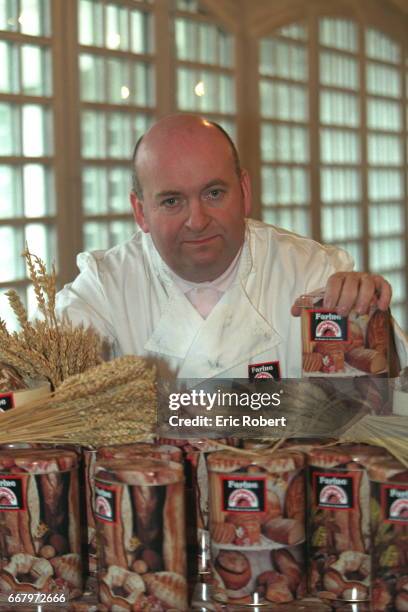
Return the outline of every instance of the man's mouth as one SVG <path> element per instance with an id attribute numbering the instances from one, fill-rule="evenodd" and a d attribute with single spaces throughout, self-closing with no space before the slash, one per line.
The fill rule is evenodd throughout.
<path id="1" fill-rule="evenodd" d="M 200 245 L 209 243 L 217 237 L 217 235 L 189 240 L 184 240 L 185 245 L 186 244 L 193 245 Z"/>

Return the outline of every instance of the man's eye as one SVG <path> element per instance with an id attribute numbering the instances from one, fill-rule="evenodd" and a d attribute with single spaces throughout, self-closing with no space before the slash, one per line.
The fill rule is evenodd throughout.
<path id="1" fill-rule="evenodd" d="M 220 198 L 222 196 L 223 192 L 221 189 L 213 189 L 208 192 L 207 197 L 210 199 L 216 200 Z"/>
<path id="2" fill-rule="evenodd" d="M 170 208 L 174 207 L 178 204 L 179 200 L 175 197 L 171 197 L 164 200 L 163 200 L 161 204 L 166 207 Z"/>

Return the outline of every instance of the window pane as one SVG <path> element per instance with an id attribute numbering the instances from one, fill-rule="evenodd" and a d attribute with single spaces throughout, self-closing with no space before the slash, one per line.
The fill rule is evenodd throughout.
<path id="1" fill-rule="evenodd" d="M 280 77 L 295 80 L 306 80 L 308 70 L 306 52 L 305 48 L 282 40 L 270 38 L 260 40 L 260 61 L 259 70 L 261 74 Z"/>
<path id="2" fill-rule="evenodd" d="M 375 272 L 386 271 L 404 267 L 405 254 L 404 253 L 404 240 L 396 238 L 392 239 L 371 240 L 369 244 L 370 265 L 370 269 Z"/>
<path id="3" fill-rule="evenodd" d="M 176 53 L 178 59 L 184 60 L 197 61 L 197 24 L 189 20 L 179 18 L 175 20 L 175 31 Z"/>
<path id="4" fill-rule="evenodd" d="M 39 164 L 26 164 L 23 168 L 24 200 L 24 213 L 26 217 L 38 217 L 55 214 L 55 202 L 53 176 L 51 170 Z"/>
<path id="5" fill-rule="evenodd" d="M 19 66 L 18 50 L 17 46 L 4 41 L 0 41 L 0 63 L 1 67 L 0 74 L 0 92 L 7 93 L 17 93 L 19 90 L 18 76 L 19 72 L 18 66 Z"/>
<path id="6" fill-rule="evenodd" d="M 371 29 L 366 30 L 366 53 L 368 57 L 394 63 L 399 63 L 401 54 L 399 45 L 382 33 Z"/>
<path id="7" fill-rule="evenodd" d="M 133 66 L 133 75 L 134 83 L 131 95 L 131 101 L 140 106 L 148 106 L 146 107 L 154 106 L 155 102 L 154 81 L 152 68 L 149 64 L 143 63 L 135 63 Z M 122 91 L 122 98 L 124 97 Z"/>
<path id="8" fill-rule="evenodd" d="M 21 254 L 24 247 L 23 229 L 10 226 L 0 226 L 0 244 L 8 247 L 2 249 L 2 264 L 0 267 L 0 282 L 7 282 L 23 278 L 25 275 L 25 268 Z"/>
<path id="9" fill-rule="evenodd" d="M 401 78 L 398 69 L 376 64 L 370 63 L 367 66 L 367 91 L 372 94 L 382 95 L 392 97 L 401 97 L 401 87 L 402 89 Z"/>
<path id="10" fill-rule="evenodd" d="M 322 52 L 320 55 L 320 82 L 324 85 L 343 87 L 355 90 L 359 88 L 359 82 L 358 65 L 357 60 L 331 52 Z"/>
<path id="11" fill-rule="evenodd" d="M 109 57 L 106 61 L 107 74 L 106 72 L 108 87 L 108 102 L 115 104 L 128 103 L 131 90 L 130 80 L 129 65 L 128 61 Z"/>
<path id="12" fill-rule="evenodd" d="M 115 49 L 128 50 L 129 46 L 128 16 L 128 12 L 126 8 L 113 5 L 107 5 L 105 11 L 106 33 L 105 44 L 108 49 Z"/>
<path id="13" fill-rule="evenodd" d="M 215 64 L 217 63 L 217 32 L 215 26 L 203 23 L 198 25 L 198 40 L 199 46 L 198 57 L 198 61 L 202 63 Z"/>
<path id="14" fill-rule="evenodd" d="M 309 212 L 301 209 L 292 210 L 294 209 L 289 209 L 271 208 L 265 207 L 263 210 L 263 221 L 289 230 L 304 236 L 310 235 Z"/>
<path id="15" fill-rule="evenodd" d="M 20 155 L 19 121 L 19 116 L 18 109 L 13 105 L 4 103 L 0 103 L 0 155 L 7 156 Z"/>
<path id="16" fill-rule="evenodd" d="M 344 126 L 357 127 L 359 124 L 359 101 L 356 95 L 346 94 L 330 91 L 323 90 L 320 94 L 320 119 L 323 124 L 344 125 Z"/>
<path id="17" fill-rule="evenodd" d="M 306 171 L 300 168 L 286 168 L 282 167 L 276 168 L 262 167 L 262 200 L 265 205 L 276 204 L 280 205 L 297 204 L 301 205 L 306 204 L 309 200 L 309 192 L 308 177 Z"/>
<path id="18" fill-rule="evenodd" d="M 113 221 L 110 225 L 110 240 L 112 245 L 121 243 L 131 238 L 135 231 L 135 226 L 134 221 Z"/>
<path id="19" fill-rule="evenodd" d="M 370 170 L 368 174 L 368 187 L 369 197 L 371 201 L 380 200 L 384 200 L 403 199 L 403 176 L 401 172 L 394 170 L 381 170 L 377 169 L 375 170 Z"/>
<path id="20" fill-rule="evenodd" d="M 108 209 L 107 202 L 107 182 L 106 169 L 102 168 L 89 167 L 85 167 L 82 174 L 83 206 L 85 214 L 97 214 L 106 213 Z"/>
<path id="21" fill-rule="evenodd" d="M 49 270 L 55 261 L 55 247 L 54 232 L 49 228 L 41 224 L 28 224 L 25 229 L 25 241 L 27 244 L 30 251 L 40 257 L 46 264 Z"/>
<path id="22" fill-rule="evenodd" d="M 0 165 L 0 218 L 4 218 L 17 217 L 23 215 L 23 209 L 21 187 L 22 183 L 21 178 L 21 169 L 17 166 Z"/>
<path id="23" fill-rule="evenodd" d="M 79 21 L 79 43 L 84 45 L 102 46 L 103 30 L 102 26 L 103 20 L 102 13 L 103 7 L 100 3 L 93 0 L 80 0 L 78 17 Z"/>
<path id="24" fill-rule="evenodd" d="M 386 204 L 382 205 L 371 205 L 369 208 L 369 231 L 371 236 L 383 236 L 390 234 L 402 233 L 404 226 L 404 215 L 402 206 L 397 204 Z"/>
<path id="25" fill-rule="evenodd" d="M 357 164 L 360 160 L 360 144 L 358 134 L 350 131 L 341 132 L 340 130 L 320 129 L 320 149 L 321 161 L 324 163 L 332 163 Z"/>
<path id="26" fill-rule="evenodd" d="M 360 174 L 358 170 L 340 169 L 323 169 L 321 173 L 321 196 L 323 202 L 348 202 L 359 201 L 361 198 L 360 185 Z"/>
<path id="27" fill-rule="evenodd" d="M 358 33 L 356 25 L 352 22 L 340 19 L 323 18 L 319 20 L 319 39 L 321 44 L 331 47 L 341 49 L 348 51 L 358 51 Z"/>
<path id="28" fill-rule="evenodd" d="M 103 158 L 106 156 L 105 137 L 105 113 L 97 111 L 83 111 L 81 121 L 81 144 L 83 157 L 94 158 Z"/>
<path id="29" fill-rule="evenodd" d="M 359 238 L 361 235 L 361 213 L 359 209 L 355 207 L 348 207 L 324 206 L 322 209 L 322 237 L 324 242 L 336 242 L 345 240 L 351 238 Z"/>
<path id="30" fill-rule="evenodd" d="M 128 158 L 134 143 L 132 127 L 132 119 L 131 115 L 123 113 L 109 113 L 107 117 L 107 149 L 109 157 L 120 158 Z"/>
<path id="31" fill-rule="evenodd" d="M 105 101 L 105 84 L 104 79 L 105 75 L 103 58 L 94 56 L 87 54 L 81 54 L 79 67 L 80 69 L 80 87 L 82 100 L 87 101 L 97 101 L 101 102 Z"/>
<path id="32" fill-rule="evenodd" d="M 51 76 L 51 69 L 49 55 L 48 51 L 32 45 L 22 45 L 21 50 L 22 78 L 22 93 L 29 95 L 35 95 L 48 96 L 51 92 L 51 88 L 49 80 Z"/>
<path id="33" fill-rule="evenodd" d="M 130 12 L 131 43 L 131 50 L 135 53 L 148 53 L 153 51 L 153 36 L 151 18 L 151 16 L 147 13 L 135 10 Z"/>
<path id="34" fill-rule="evenodd" d="M 86 251 L 90 251 L 107 248 L 109 241 L 108 224 L 100 222 L 85 222 L 84 225 L 84 247 Z"/>
<path id="35" fill-rule="evenodd" d="M 109 192 L 109 208 L 111 212 L 130 212 L 129 196 L 130 188 L 130 173 L 127 167 L 125 168 L 113 168 L 109 170 L 108 180 L 109 182 L 108 186 Z"/>
<path id="36" fill-rule="evenodd" d="M 285 120 L 306 121 L 308 116 L 308 101 L 305 88 L 300 86 L 277 83 L 262 80 L 260 83 L 261 113 L 264 118 L 273 118 Z"/>
<path id="37" fill-rule="evenodd" d="M 362 247 L 360 242 L 337 242 L 334 244 L 338 247 L 342 248 L 348 252 L 353 258 L 355 263 L 354 270 L 358 271 L 362 271 L 365 269 L 363 263 Z"/>
<path id="38" fill-rule="evenodd" d="M 25 34 L 34 35 L 43 35 L 47 36 L 49 33 L 48 21 L 49 23 L 49 5 L 48 0 L 20 0 L 21 11 L 18 20 L 21 32 Z"/>
<path id="39" fill-rule="evenodd" d="M 272 125 L 263 123 L 261 127 L 261 153 L 263 161 L 290 161 L 300 163 L 308 162 L 308 136 L 306 128 L 277 125 Z"/>
<path id="40" fill-rule="evenodd" d="M 50 155 L 52 143 L 50 131 L 50 118 L 48 112 L 42 106 L 32 105 L 23 105 L 22 110 L 23 142 L 23 156 L 34 157 Z"/>
<path id="41" fill-rule="evenodd" d="M 400 131 L 402 127 L 402 121 L 401 108 L 398 103 L 381 100 L 369 99 L 367 103 L 367 121 L 368 127 L 375 129 L 381 129 L 393 131 Z"/>
<path id="42" fill-rule="evenodd" d="M 396 136 L 377 134 L 372 134 L 368 136 L 368 160 L 370 164 L 377 165 L 403 165 L 402 150 L 402 143 L 400 137 Z"/>

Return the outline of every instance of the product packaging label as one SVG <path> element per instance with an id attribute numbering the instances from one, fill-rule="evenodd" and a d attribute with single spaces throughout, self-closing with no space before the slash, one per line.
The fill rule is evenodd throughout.
<path id="1" fill-rule="evenodd" d="M 408 525 L 408 487 L 395 485 L 381 485 L 381 503 L 384 521 L 388 523 L 395 523 Z"/>
<path id="2" fill-rule="evenodd" d="M 229 512 L 248 512 L 255 513 L 265 511 L 265 503 L 266 479 L 262 477 L 257 478 L 239 477 L 234 475 L 230 477 L 222 476 L 223 485 L 222 510 Z"/>
<path id="3" fill-rule="evenodd" d="M 313 472 L 313 485 L 315 506 L 321 509 L 344 510 L 349 510 L 354 509 L 354 479 L 352 475 L 348 474 L 335 473 L 331 472 Z"/>
<path id="4" fill-rule="evenodd" d="M 117 497 L 117 493 L 114 487 L 103 485 L 97 485 L 95 488 L 95 516 L 102 521 L 109 523 L 117 523 L 117 506 L 116 501 Z"/>
<path id="5" fill-rule="evenodd" d="M 310 322 L 310 341 L 348 341 L 348 317 L 344 317 L 336 313 L 321 309 L 309 310 Z"/>
<path id="6" fill-rule="evenodd" d="M 15 475 L 6 476 L 4 475 L 0 475 L 0 511 L 8 511 L 25 510 L 25 501 L 23 491 L 23 487 L 22 478 Z"/>
<path id="7" fill-rule="evenodd" d="M 279 361 L 271 361 L 273 362 L 268 362 L 256 364 L 248 364 L 248 376 L 251 383 L 256 379 L 273 379 L 278 381 L 281 379 L 280 370 L 280 366 Z"/>
<path id="8" fill-rule="evenodd" d="M 9 393 L 0 393 L 0 412 L 3 412 L 8 410 L 14 407 L 14 396 L 12 392 L 7 392 Z"/>

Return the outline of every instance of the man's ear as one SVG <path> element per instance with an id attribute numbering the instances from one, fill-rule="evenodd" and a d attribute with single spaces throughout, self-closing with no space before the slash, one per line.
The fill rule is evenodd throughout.
<path id="1" fill-rule="evenodd" d="M 249 217 L 252 207 L 252 195 L 251 182 L 249 174 L 246 169 L 242 169 L 241 174 L 240 183 L 244 201 L 244 209 L 245 217 Z"/>
<path id="2" fill-rule="evenodd" d="M 133 190 L 130 193 L 130 200 L 133 211 L 134 219 L 135 217 L 136 222 L 139 226 L 145 233 L 149 233 L 149 226 L 147 221 L 145 217 L 144 210 L 143 201 L 141 201 Z"/>

